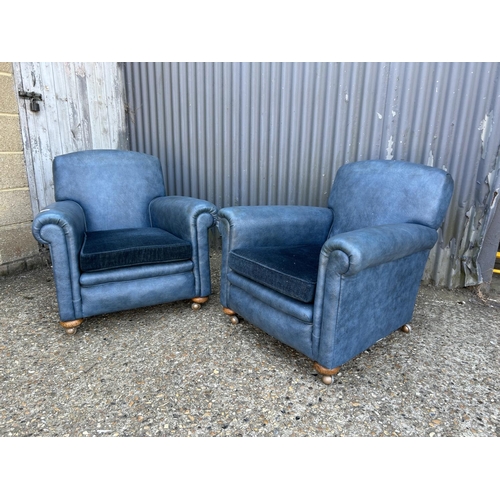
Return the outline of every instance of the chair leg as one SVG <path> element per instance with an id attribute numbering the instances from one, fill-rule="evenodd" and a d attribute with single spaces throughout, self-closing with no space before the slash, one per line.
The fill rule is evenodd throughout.
<path id="1" fill-rule="evenodd" d="M 65 329 L 67 334 L 75 334 L 77 330 L 77 329 L 81 324 L 83 321 L 83 319 L 76 319 L 76 320 L 64 322 L 60 320 L 60 325 Z"/>
<path id="2" fill-rule="evenodd" d="M 399 329 L 405 333 L 411 333 L 412 329 L 410 325 L 409 324 L 405 324 Z"/>
<path id="3" fill-rule="evenodd" d="M 239 320 L 235 312 L 228 308 L 224 307 L 223 308 L 223 312 L 228 315 L 230 316 L 230 320 L 233 325 L 235 325 L 239 323 Z"/>
<path id="4" fill-rule="evenodd" d="M 202 304 L 208 301 L 208 297 L 197 297 L 191 299 L 192 303 L 191 304 L 191 308 L 194 310 L 198 310 L 200 309 Z"/>
<path id="5" fill-rule="evenodd" d="M 340 370 L 340 367 L 336 367 L 332 369 L 328 369 L 320 365 L 316 362 L 314 362 L 314 368 L 321 376 L 322 374 L 322 380 L 326 385 L 330 385 L 331 384 L 333 380 L 333 376 L 337 374 Z"/>

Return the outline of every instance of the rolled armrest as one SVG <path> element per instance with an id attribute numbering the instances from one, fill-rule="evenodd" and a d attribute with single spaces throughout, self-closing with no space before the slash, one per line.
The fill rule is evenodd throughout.
<path id="1" fill-rule="evenodd" d="M 332 222 L 332 211 L 328 208 L 304 206 L 247 206 L 223 208 L 219 212 L 219 229 L 224 238 L 228 238 L 229 250 L 242 247 L 295 245 L 304 244 L 322 244 L 327 238 Z"/>
<path id="2" fill-rule="evenodd" d="M 53 203 L 40 211 L 34 219 L 32 226 L 32 232 L 34 236 L 40 243 L 51 245 L 55 232 L 48 230 L 48 226 L 57 226 L 64 237 L 70 250 L 77 255 L 81 248 L 85 234 L 86 226 L 85 216 L 82 207 L 74 201 L 67 200 Z"/>
<path id="3" fill-rule="evenodd" d="M 347 275 L 353 275 L 364 269 L 401 258 L 422 251 L 431 249 L 437 241 L 437 230 L 417 224 L 402 223 L 370 227 L 339 234 L 328 239 L 323 246 L 321 254 L 322 264 L 326 264 L 325 259 L 329 260 L 334 259 L 337 273 Z"/>
<path id="4" fill-rule="evenodd" d="M 210 295 L 211 288 L 208 229 L 216 224 L 217 210 L 215 205 L 207 201 L 189 197 L 177 196 L 167 196 L 154 199 L 150 205 L 150 214 L 152 226 L 163 229 L 180 238 L 190 242 L 193 250 L 192 257 L 194 265 L 194 272 L 196 295 L 204 297 Z"/>
<path id="5" fill-rule="evenodd" d="M 32 225 L 32 232 L 34 236 L 40 243 L 49 245 L 51 255 L 59 307 L 59 313 L 62 321 L 68 321 L 82 317 L 81 298 L 79 282 L 80 273 L 79 262 L 79 254 L 85 237 L 86 223 L 84 212 L 81 206 L 73 201 L 67 200 L 53 203 L 41 211 L 35 218 Z"/>
<path id="6" fill-rule="evenodd" d="M 154 199 L 150 205 L 150 213 L 152 226 L 163 229 L 182 239 L 193 242 L 197 237 L 197 228 L 206 230 L 214 225 L 216 220 L 217 212 L 215 205 L 207 201 L 189 197 L 177 196 L 166 196 Z"/>

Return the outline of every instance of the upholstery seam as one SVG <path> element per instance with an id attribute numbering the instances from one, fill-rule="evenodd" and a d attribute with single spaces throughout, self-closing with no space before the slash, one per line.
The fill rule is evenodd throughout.
<path id="1" fill-rule="evenodd" d="M 80 283 L 80 286 L 84 288 L 90 288 L 92 287 L 115 283 L 127 283 L 136 282 L 140 280 L 144 280 L 157 279 L 164 278 L 170 276 L 179 276 L 192 274 L 192 269 L 191 271 L 187 271 L 180 273 L 174 273 L 166 275 L 153 276 L 141 278 L 137 278 L 124 280 L 119 280 L 108 281 L 101 283 L 90 285 L 84 285 Z"/>

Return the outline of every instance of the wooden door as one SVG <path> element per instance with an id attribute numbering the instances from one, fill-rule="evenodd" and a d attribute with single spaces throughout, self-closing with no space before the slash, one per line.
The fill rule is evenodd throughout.
<path id="1" fill-rule="evenodd" d="M 119 63 L 89 63 L 67 62 L 46 63 L 36 62 L 19 62 L 13 64 L 18 94 L 29 95 L 25 97 L 18 96 L 20 118 L 33 214 L 34 216 L 43 208 L 54 201 L 54 192 L 52 172 L 52 161 L 55 156 L 66 153 L 90 149 L 128 149 L 125 107 L 125 88 L 122 68 Z M 41 100 L 37 97 L 31 103 L 30 95 L 41 95 Z"/>

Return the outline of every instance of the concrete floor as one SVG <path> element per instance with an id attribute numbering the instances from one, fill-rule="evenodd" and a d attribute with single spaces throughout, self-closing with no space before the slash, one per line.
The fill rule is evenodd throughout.
<path id="1" fill-rule="evenodd" d="M 410 334 L 395 332 L 343 366 L 331 387 L 322 384 L 308 359 L 249 324 L 231 325 L 218 300 L 220 254 L 212 253 L 214 293 L 208 303 L 195 313 L 186 301 L 88 318 L 74 336 L 66 335 L 59 326 L 52 269 L 45 267 L 0 279 L 0 436 L 298 436 L 321 437 L 346 436 L 406 436 L 410 437 L 469 436 L 500 436 L 500 276 L 496 275 L 488 295 L 481 296 L 468 289 L 450 290 L 422 285 L 417 301 Z"/>

